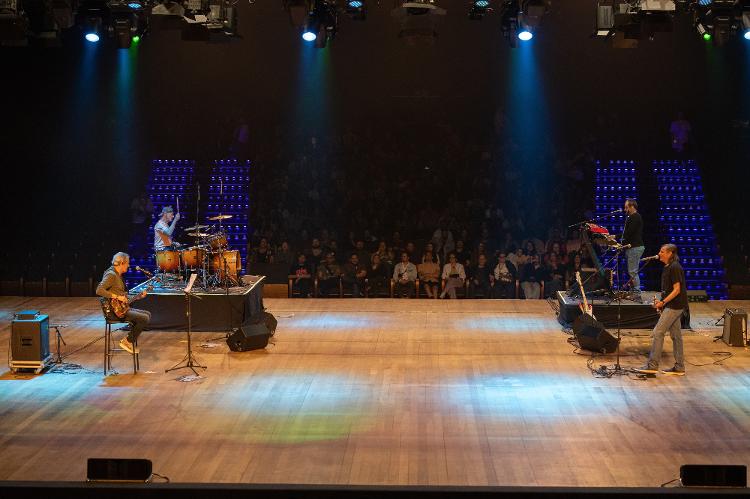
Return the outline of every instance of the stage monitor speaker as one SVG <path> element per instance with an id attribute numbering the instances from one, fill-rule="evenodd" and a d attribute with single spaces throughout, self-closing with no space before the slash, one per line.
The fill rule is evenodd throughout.
<path id="1" fill-rule="evenodd" d="M 275 332 L 277 321 L 271 313 L 264 312 L 257 323 L 245 325 L 233 332 L 226 340 L 227 344 L 232 351 L 246 351 L 265 348 L 267 346 L 269 339 Z"/>
<path id="2" fill-rule="evenodd" d="M 574 320 L 573 327 L 574 334 L 578 342 L 581 349 L 587 350 L 600 353 L 613 353 L 617 348 L 617 339 L 606 330 L 602 324 L 588 314 L 581 314 Z"/>
<path id="3" fill-rule="evenodd" d="M 741 487 L 743 488 L 747 486 L 747 467 L 744 465 L 682 465 L 680 468 L 680 480 L 682 485 L 686 487 L 691 486 L 714 487 Z"/>
<path id="4" fill-rule="evenodd" d="M 744 309 L 736 308 L 734 309 L 726 309 L 723 318 L 724 323 L 722 339 L 727 345 L 741 347 L 745 345 L 747 334 L 747 313 Z"/>
<path id="5" fill-rule="evenodd" d="M 18 361 L 25 362 L 29 361 L 36 362 L 43 362 L 50 356 L 49 339 L 49 316 L 41 314 L 30 316 L 27 310 L 16 315 L 12 322 L 11 329 L 11 353 L 13 361 Z M 24 320 L 19 317 L 26 317 Z"/>
<path id="6" fill-rule="evenodd" d="M 87 462 L 87 480 L 101 482 L 149 482 L 152 476 L 152 462 L 147 459 L 130 459 L 108 458 L 89 458 Z"/>

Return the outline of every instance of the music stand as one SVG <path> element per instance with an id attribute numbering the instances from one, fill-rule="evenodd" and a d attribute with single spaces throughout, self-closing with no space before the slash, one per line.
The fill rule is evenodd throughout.
<path id="1" fill-rule="evenodd" d="M 188 284 L 184 290 L 186 300 L 187 332 L 187 352 L 185 357 L 178 363 L 172 367 L 164 371 L 167 372 L 184 368 L 188 368 L 192 370 L 197 377 L 198 374 L 195 368 L 207 369 L 207 367 L 200 364 L 192 352 L 191 335 L 191 296 L 194 296 L 199 299 L 203 299 L 201 297 L 192 293 L 192 289 L 198 274 L 192 274 Z"/>

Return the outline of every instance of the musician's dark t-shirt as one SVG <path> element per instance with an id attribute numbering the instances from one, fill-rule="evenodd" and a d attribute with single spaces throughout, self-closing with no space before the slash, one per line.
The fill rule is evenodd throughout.
<path id="1" fill-rule="evenodd" d="M 671 293 L 675 282 L 680 282 L 680 293 L 673 299 L 669 302 L 665 304 L 665 308 L 676 309 L 683 309 L 687 308 L 687 291 L 684 271 L 679 262 L 675 261 L 668 265 L 666 265 L 662 271 L 661 281 L 662 299 Z"/>
<path id="2" fill-rule="evenodd" d="M 622 240 L 622 244 L 630 244 L 632 248 L 644 246 L 643 238 L 642 234 L 643 230 L 643 221 L 640 213 L 635 212 L 626 219 Z"/>

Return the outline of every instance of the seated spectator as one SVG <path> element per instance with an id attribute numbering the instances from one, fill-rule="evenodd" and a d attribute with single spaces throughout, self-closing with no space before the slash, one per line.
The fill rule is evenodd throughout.
<path id="1" fill-rule="evenodd" d="M 438 294 L 440 273 L 440 266 L 435 262 L 431 250 L 426 250 L 422 258 L 422 262 L 418 267 L 418 273 L 420 282 L 423 286 L 425 293 L 428 298 L 437 298 Z"/>
<path id="2" fill-rule="evenodd" d="M 319 292 L 320 296 L 329 296 L 333 292 L 338 293 L 341 274 L 341 270 L 339 265 L 336 261 L 334 252 L 327 252 L 325 258 L 325 260 L 318 265 L 317 273 Z"/>
<path id="3" fill-rule="evenodd" d="M 366 268 L 359 263 L 359 258 L 356 252 L 351 253 L 349 261 L 344 264 L 342 274 L 342 281 L 346 287 L 351 287 L 353 297 L 358 298 L 362 296 L 362 292 L 364 289 L 367 272 Z"/>
<path id="4" fill-rule="evenodd" d="M 261 237 L 258 247 L 250 252 L 250 259 L 252 263 L 274 263 L 273 252 L 268 242 L 268 239 L 264 237 Z"/>
<path id="5" fill-rule="evenodd" d="M 524 241 L 523 245 L 524 253 L 527 257 L 531 257 L 538 254 L 536 246 L 534 240 L 530 239 Z"/>
<path id="6" fill-rule="evenodd" d="M 557 292 L 565 289 L 565 267 L 558 262 L 558 255 L 555 253 L 549 253 L 547 257 L 548 263 L 546 266 L 545 287 L 545 295 L 548 297 L 555 297 Z"/>
<path id="7" fill-rule="evenodd" d="M 418 257 L 415 244 L 412 241 L 407 242 L 404 250 L 409 256 L 409 261 L 416 265 L 420 263 L 420 259 Z"/>
<path id="8" fill-rule="evenodd" d="M 441 261 L 434 249 L 433 243 L 428 241 L 425 245 L 424 253 L 430 252 L 432 256 L 432 260 L 440 266 L 441 265 Z"/>
<path id="9" fill-rule="evenodd" d="M 313 238 L 311 242 L 311 246 L 306 251 L 306 255 L 308 263 L 314 268 L 316 268 L 324 258 L 324 252 L 320 240 L 317 238 Z"/>
<path id="10" fill-rule="evenodd" d="M 523 248 L 520 247 L 515 250 L 515 252 L 507 255 L 507 261 L 511 262 L 517 269 L 521 269 L 525 266 L 528 261 L 528 257 L 525 252 Z"/>
<path id="11" fill-rule="evenodd" d="M 507 259 L 505 254 L 501 253 L 498 256 L 498 262 L 494 270 L 495 285 L 494 290 L 496 298 L 515 298 L 516 291 L 515 288 L 515 282 L 517 278 L 517 268 Z"/>
<path id="12" fill-rule="evenodd" d="M 295 256 L 292 251 L 288 241 L 284 240 L 281 244 L 277 249 L 273 256 L 274 263 L 286 265 L 290 265 L 294 264 Z"/>
<path id="13" fill-rule="evenodd" d="M 546 275 L 545 269 L 540 263 L 538 255 L 533 255 L 528 263 L 523 268 L 521 275 L 521 287 L 524 293 L 524 297 L 527 299 L 536 299 L 541 298 L 541 283 L 545 281 Z"/>
<path id="14" fill-rule="evenodd" d="M 365 265 L 370 261 L 370 253 L 366 250 L 365 246 L 365 242 L 362 238 L 355 240 L 354 252 L 356 252 L 360 264 Z"/>
<path id="15" fill-rule="evenodd" d="M 582 258 L 580 253 L 576 253 L 573 257 L 571 263 L 567 266 L 565 279 L 566 283 L 566 289 L 576 284 L 576 273 L 583 271 L 582 264 Z"/>
<path id="16" fill-rule="evenodd" d="M 372 297 L 384 295 L 389 295 L 388 289 L 389 279 L 391 274 L 386 264 L 381 261 L 380 254 L 376 252 L 372 255 L 370 264 L 367 270 L 368 290 L 368 295 Z"/>
<path id="17" fill-rule="evenodd" d="M 393 274 L 393 279 L 395 283 L 395 294 L 399 297 L 413 297 L 415 290 L 415 284 L 417 277 L 417 270 L 413 263 L 409 262 L 409 256 L 405 251 L 401 253 L 401 261 L 395 266 Z"/>
<path id="18" fill-rule="evenodd" d="M 549 246 L 549 250 L 545 257 L 546 263 L 549 264 L 549 256 L 554 253 L 557 257 L 557 263 L 562 266 L 566 266 L 568 260 L 564 248 L 560 242 L 555 241 L 548 245 Z"/>
<path id="19" fill-rule="evenodd" d="M 470 283 L 470 297 L 475 298 L 479 297 L 486 298 L 492 298 L 492 295 L 494 283 L 494 276 L 493 271 L 487 261 L 486 256 L 481 252 L 478 257 L 477 265 L 472 268 Z"/>
<path id="20" fill-rule="evenodd" d="M 448 261 L 443 268 L 442 277 L 444 284 L 443 290 L 440 296 L 441 298 L 445 298 L 446 294 L 452 299 L 456 299 L 457 297 L 455 290 L 464 286 L 466 278 L 464 267 L 461 263 L 458 263 L 456 254 L 451 252 L 448 257 Z"/>
<path id="21" fill-rule="evenodd" d="M 289 276 L 295 276 L 293 283 L 293 290 L 298 291 L 300 297 L 308 297 L 311 295 L 312 287 L 312 270 L 310 266 L 306 261 L 306 257 L 304 253 L 299 253 L 297 256 L 297 263 L 291 266 L 289 272 Z"/>
<path id="22" fill-rule="evenodd" d="M 454 252 L 456 256 L 458 262 L 465 266 L 470 265 L 471 259 L 471 252 L 465 248 L 464 241 L 462 240 L 457 240 L 455 246 L 455 250 Z"/>

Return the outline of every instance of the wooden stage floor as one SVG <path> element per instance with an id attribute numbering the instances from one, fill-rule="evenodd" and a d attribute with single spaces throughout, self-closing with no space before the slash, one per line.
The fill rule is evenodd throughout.
<path id="1" fill-rule="evenodd" d="M 692 305 L 693 331 L 685 332 L 688 376 L 644 379 L 626 376 L 595 378 L 587 367 L 588 355 L 575 354 L 547 301 L 325 300 L 265 299 L 266 305 L 279 321 L 274 344 L 262 351 L 232 353 L 215 333 L 196 334 L 196 352 L 208 368 L 203 379 L 191 382 L 176 381 L 184 372 L 163 372 L 181 360 L 185 350 L 184 333 L 157 331 L 142 335 L 141 373 L 132 375 L 130 357 L 120 353 L 113 362 L 120 375 L 102 377 L 102 339 L 65 359 L 85 369 L 66 368 L 34 376 L 0 369 L 0 480 L 83 481 L 88 457 L 135 457 L 152 459 L 155 471 L 177 482 L 434 485 L 572 486 L 656 486 L 677 477 L 681 463 L 747 464 L 750 460 L 750 356 L 746 350 L 711 341 L 722 330 L 712 325 L 726 307 L 750 307 L 749 302 L 716 302 Z M 1 298 L 0 303 L 0 356 L 6 358 L 12 312 L 33 308 L 51 315 L 51 323 L 66 323 L 64 352 L 73 352 L 103 335 L 103 322 L 96 298 Z M 649 343 L 648 330 L 626 330 L 623 341 L 623 366 L 641 366 Z M 666 340 L 664 366 L 671 366 L 671 340 Z M 614 355 L 597 358 L 593 365 L 614 364 Z M 723 356 L 714 352 L 731 352 L 731 358 L 718 362 Z"/>

